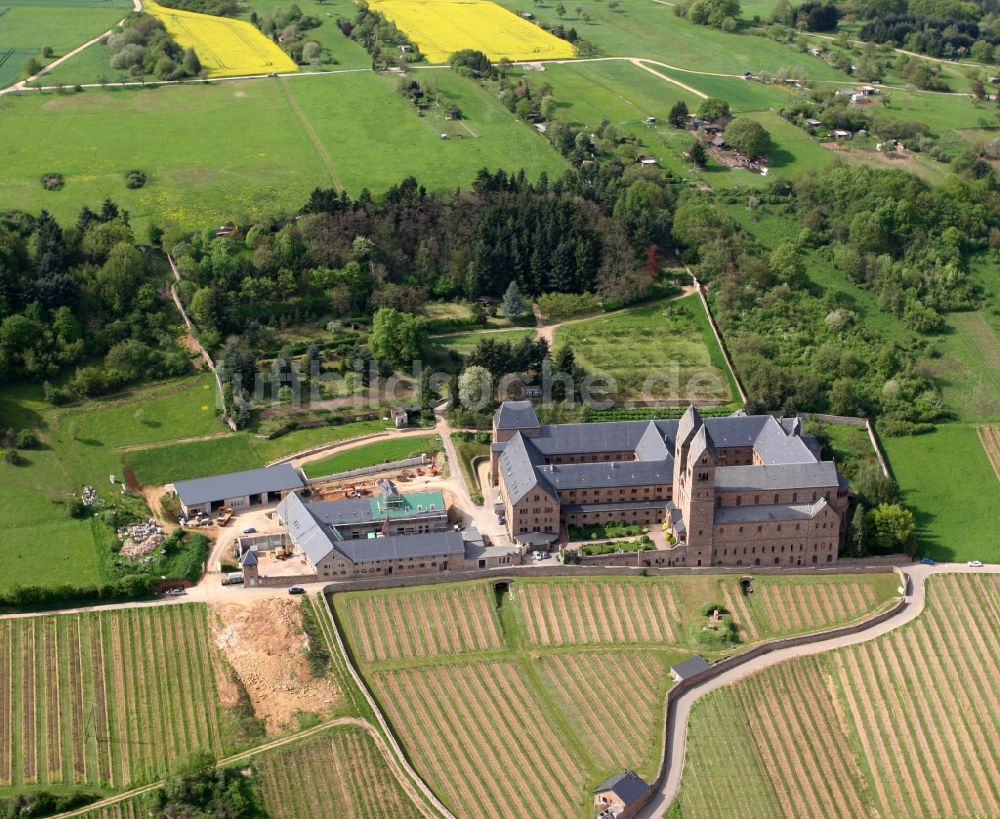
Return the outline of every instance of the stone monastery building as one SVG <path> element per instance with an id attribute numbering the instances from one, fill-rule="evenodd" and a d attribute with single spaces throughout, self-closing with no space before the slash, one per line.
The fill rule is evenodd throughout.
<path id="1" fill-rule="evenodd" d="M 849 488 L 832 461 L 820 461 L 817 441 L 801 435 L 801 420 L 737 414 L 722 418 L 702 418 L 692 405 L 679 420 L 631 421 L 582 424 L 540 425 L 530 401 L 503 402 L 493 420 L 492 480 L 499 488 L 508 532 L 514 541 L 537 548 L 557 542 L 563 527 L 618 521 L 660 526 L 676 541 L 664 552 L 654 552 L 658 566 L 701 566 L 810 565 L 835 563 L 845 531 Z"/>

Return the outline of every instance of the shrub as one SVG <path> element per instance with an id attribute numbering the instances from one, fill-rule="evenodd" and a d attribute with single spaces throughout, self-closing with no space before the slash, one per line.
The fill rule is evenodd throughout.
<path id="1" fill-rule="evenodd" d="M 74 497 L 67 506 L 67 513 L 71 518 L 80 519 L 87 517 L 89 514 L 89 507 L 86 506 L 80 498 Z"/>
<path id="2" fill-rule="evenodd" d="M 18 431 L 15 437 L 15 446 L 19 449 L 34 449 L 38 447 L 40 442 L 34 432 L 30 429 L 25 428 Z"/>
<path id="3" fill-rule="evenodd" d="M 718 611 L 724 615 L 728 614 L 726 607 L 719 603 L 713 602 L 704 604 L 700 607 L 699 611 L 702 616 L 708 616 L 712 615 L 714 611 Z"/>
<path id="4" fill-rule="evenodd" d="M 4 451 L 3 458 L 4 462 L 10 465 L 17 466 L 23 465 L 25 463 L 25 459 L 14 449 L 9 449 Z"/>
<path id="5" fill-rule="evenodd" d="M 146 174 L 142 170 L 136 169 L 132 169 L 124 173 L 125 184 L 128 189 L 135 189 L 142 188 L 145 184 L 147 180 Z"/>
<path id="6" fill-rule="evenodd" d="M 61 190 L 64 186 L 64 176 L 60 173 L 50 173 L 42 176 L 41 179 L 41 183 L 46 190 L 55 191 Z"/>

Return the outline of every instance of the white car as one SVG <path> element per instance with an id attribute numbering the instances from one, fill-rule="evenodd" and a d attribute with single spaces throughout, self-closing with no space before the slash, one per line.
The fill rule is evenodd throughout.
<path id="1" fill-rule="evenodd" d="M 979 568 L 983 567 L 982 561 L 978 560 L 968 560 L 968 567 Z"/>
<path id="2" fill-rule="evenodd" d="M 551 555 L 547 552 L 535 550 L 532 554 L 534 561 L 542 561 L 546 559 L 550 558 Z"/>

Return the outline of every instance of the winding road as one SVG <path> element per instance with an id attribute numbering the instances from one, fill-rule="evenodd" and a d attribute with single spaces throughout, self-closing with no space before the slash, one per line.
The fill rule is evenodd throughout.
<path id="1" fill-rule="evenodd" d="M 671 725 L 668 711 L 666 754 L 661 766 L 665 773 L 661 778 L 662 783 L 648 805 L 636 815 L 641 819 L 651 819 L 663 817 L 678 793 L 683 771 L 688 725 L 693 705 L 703 696 L 786 660 L 813 655 L 858 644 L 880 637 L 911 622 L 921 614 L 926 604 L 926 579 L 935 574 L 958 573 L 985 573 L 1000 574 L 1000 565 L 991 565 L 980 568 L 973 568 L 963 564 L 939 564 L 934 566 L 911 564 L 902 568 L 910 577 L 909 594 L 904 597 L 904 605 L 896 614 L 880 623 L 856 633 L 775 651 L 723 672 L 690 689 L 677 700 Z"/>

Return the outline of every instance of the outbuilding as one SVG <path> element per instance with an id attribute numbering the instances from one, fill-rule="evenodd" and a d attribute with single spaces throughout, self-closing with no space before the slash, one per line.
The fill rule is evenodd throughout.
<path id="1" fill-rule="evenodd" d="M 607 779 L 594 790 L 594 803 L 600 819 L 628 819 L 635 816 L 648 799 L 650 785 L 637 775 L 634 771 L 626 770 Z"/>
<path id="2" fill-rule="evenodd" d="M 671 667 L 671 675 L 675 682 L 681 682 L 705 671 L 709 670 L 710 665 L 702 656 L 696 656 L 676 664 Z"/>
<path id="3" fill-rule="evenodd" d="M 225 507 L 240 510 L 280 501 L 292 490 L 302 488 L 305 484 L 302 474 L 288 463 L 274 466 L 177 482 L 166 487 L 167 491 L 173 490 L 179 499 L 182 511 L 188 517 L 200 513 L 211 514 Z"/>

